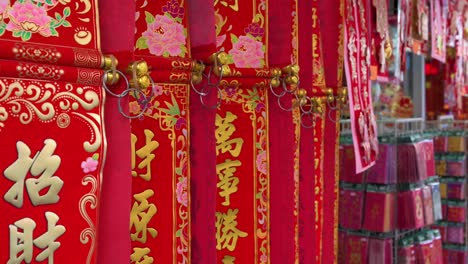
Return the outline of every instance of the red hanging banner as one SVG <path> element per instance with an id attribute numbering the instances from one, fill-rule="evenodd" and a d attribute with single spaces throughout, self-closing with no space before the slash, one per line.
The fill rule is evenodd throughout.
<path id="1" fill-rule="evenodd" d="M 270 228 L 269 184 L 268 113 L 268 100 L 266 76 L 256 74 L 249 78 L 232 78 L 226 79 L 226 75 L 233 76 L 243 76 L 252 69 L 247 68 L 259 69 L 268 67 L 268 9 L 268 2 L 262 1 L 255 2 L 243 0 L 239 1 L 215 1 L 215 12 L 217 47 L 227 53 L 227 63 L 229 69 L 220 84 L 222 99 L 216 115 L 216 164 L 218 178 L 217 188 L 216 235 L 217 262 L 232 263 L 270 263 Z"/>
<path id="2" fill-rule="evenodd" d="M 369 4 L 363 0 L 346 0 L 345 27 L 345 70 L 347 79 L 351 121 L 353 136 L 354 148 L 356 159 L 356 173 L 362 172 L 374 164 L 378 150 L 378 145 L 376 123 L 371 98 L 371 94 L 369 74 L 370 59 L 369 38 Z"/>
<path id="3" fill-rule="evenodd" d="M 132 244 L 131 263 L 139 263 L 149 261 L 155 261 L 163 263 L 190 263 L 191 251 L 190 173 L 189 142 L 190 135 L 189 120 L 189 75 L 192 65 L 188 59 L 190 55 L 188 32 L 187 2 L 175 0 L 163 2 L 136 1 L 135 44 L 134 59 L 147 61 L 149 73 L 137 65 L 132 68 L 131 79 L 150 77 L 154 84 L 145 90 L 145 97 L 138 93 L 134 94 L 129 104 L 129 114 L 133 117 L 131 121 L 132 204 L 130 223 L 130 237 Z"/>
<path id="4" fill-rule="evenodd" d="M 0 236 L 5 241 L 0 249 L 0 262 L 5 263 L 39 262 L 60 263 L 72 262 L 83 263 L 96 263 L 98 213 L 106 144 L 103 126 L 103 110 L 104 96 L 102 87 L 70 83 L 4 78 L 0 78 L 0 130 L 3 152 L 0 167 L 2 174 L 0 178 L 0 192 L 3 198 L 0 204 L 3 215 L 0 220 Z"/>

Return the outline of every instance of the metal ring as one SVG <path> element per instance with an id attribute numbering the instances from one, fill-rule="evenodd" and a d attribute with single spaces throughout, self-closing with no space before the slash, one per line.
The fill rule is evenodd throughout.
<path id="1" fill-rule="evenodd" d="M 278 97 L 277 99 L 278 105 L 280 108 L 281 109 L 287 112 L 291 112 L 293 110 L 295 106 L 293 102 L 291 102 L 291 107 L 289 108 L 285 108 L 282 106 L 281 99 L 283 97 Z"/>
<path id="2" fill-rule="evenodd" d="M 337 109 L 337 108 L 335 109 L 331 109 L 329 110 L 327 115 L 328 115 L 329 120 L 334 123 L 336 123 L 339 121 L 336 119 L 332 118 L 331 114 L 332 112 L 333 111 Z"/>
<path id="3" fill-rule="evenodd" d="M 313 111 L 313 105 L 312 105 L 313 103 L 311 98 L 307 96 L 303 97 L 309 102 L 310 102 L 310 108 L 306 111 L 303 106 L 300 102 L 299 98 L 298 101 L 299 99 L 299 105 L 301 112 L 306 113 L 312 113 Z M 303 105 L 307 105 L 307 101 L 306 103 Z"/>
<path id="4" fill-rule="evenodd" d="M 276 89 L 272 87 L 271 82 L 270 80 L 269 87 L 270 85 L 270 90 L 272 93 L 274 95 L 279 98 L 283 97 L 287 92 L 286 93 L 286 89 L 285 91 L 283 86 L 283 92 L 280 94 L 277 93 L 273 90 Z"/>
<path id="5" fill-rule="evenodd" d="M 118 110 L 122 116 L 123 116 L 129 119 L 135 119 L 140 117 L 145 113 L 148 108 L 148 103 L 147 98 L 143 91 L 141 89 L 133 88 L 128 88 L 122 92 L 122 96 L 118 98 Z M 140 92 L 142 96 L 146 98 L 144 101 L 146 102 L 143 109 L 138 115 L 132 116 L 126 114 L 123 110 L 121 103 L 123 97 L 127 95 L 132 91 L 135 92 Z"/>
<path id="6" fill-rule="evenodd" d="M 193 83 L 191 79 L 190 83 L 191 87 L 195 93 L 201 96 L 207 96 L 208 94 L 209 93 L 205 93 L 197 89 Z M 208 85 L 206 85 L 201 86 L 204 87 Z"/>
<path id="7" fill-rule="evenodd" d="M 300 120 L 301 126 L 305 128 L 312 128 L 314 127 L 315 119 L 315 114 L 314 114 L 310 112 L 311 113 L 307 113 L 303 112 L 305 113 L 301 113 Z M 303 121 L 304 116 L 308 115 L 306 116 L 312 116 L 311 121 L 312 119 L 311 125 L 306 125 Z"/>
<path id="8" fill-rule="evenodd" d="M 104 73 L 102 80 L 102 84 L 107 93 L 108 93 L 113 96 L 119 98 L 124 96 L 123 94 L 124 92 L 117 94 L 113 92 L 108 88 L 106 83 L 107 79 L 107 73 L 113 72 L 113 70 L 106 70 Z M 125 81 L 126 85 L 126 89 L 128 89 L 130 85 L 129 86 L 129 82 L 125 75 L 119 70 L 115 70 L 115 72 L 116 72 L 122 76 Z"/>
<path id="9" fill-rule="evenodd" d="M 327 104 L 330 109 L 334 110 L 338 109 L 338 107 L 336 103 L 334 103 L 334 106 L 331 105 L 329 100 L 327 98 Z M 337 98 L 334 97 L 334 101 L 336 102 Z"/>
<path id="10" fill-rule="evenodd" d="M 203 106 L 204 106 L 211 109 L 215 109 L 219 107 L 221 105 L 222 101 L 221 96 L 222 98 L 222 93 L 221 89 L 217 86 L 216 87 L 218 92 L 217 93 L 217 103 L 214 105 L 210 106 L 205 103 L 204 98 L 207 96 L 200 96 L 200 100 Z M 209 94 L 211 91 L 211 90 L 207 93 Z"/>

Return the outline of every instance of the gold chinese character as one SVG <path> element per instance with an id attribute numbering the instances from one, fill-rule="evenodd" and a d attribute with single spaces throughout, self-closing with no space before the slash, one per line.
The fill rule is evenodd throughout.
<path id="1" fill-rule="evenodd" d="M 215 134 L 217 147 L 216 145 L 216 153 L 219 154 L 219 152 L 225 153 L 228 151 L 235 157 L 239 156 L 244 140 L 241 138 L 229 139 L 236 130 L 236 127 L 231 123 L 238 117 L 230 112 L 227 112 L 225 118 L 223 118 L 217 114 L 216 117 L 216 127 Z"/>
<path id="2" fill-rule="evenodd" d="M 138 140 L 135 134 L 131 134 L 131 151 L 132 155 L 131 159 L 132 169 L 132 177 L 136 177 L 138 172 L 134 171 L 136 164 L 136 156 L 143 160 L 138 164 L 138 169 L 146 168 L 146 173 L 137 175 L 143 179 L 147 181 L 151 181 L 151 161 L 155 158 L 155 154 L 152 153 L 159 147 L 159 143 L 157 141 L 153 140 L 154 134 L 151 130 L 146 129 L 144 130 L 145 138 L 145 145 L 141 148 L 136 151 L 136 143 Z"/>
<path id="3" fill-rule="evenodd" d="M 153 257 L 149 257 L 148 254 L 152 251 L 148 248 L 139 248 L 135 247 L 137 248 L 133 248 L 133 252 L 134 251 L 131 256 L 131 263 L 142 264 L 152 264 L 154 261 Z"/>
<path id="4" fill-rule="evenodd" d="M 53 154 L 57 146 L 56 142 L 52 139 L 46 139 L 42 150 L 37 153 L 33 158 L 30 157 L 31 151 L 27 145 L 21 141 L 17 141 L 18 158 L 4 172 L 5 177 L 10 180 L 16 183 L 8 190 L 4 196 L 5 200 L 14 206 L 20 208 L 23 204 L 23 199 L 24 185 L 26 184 L 27 191 L 31 201 L 34 206 L 40 205 L 57 203 L 60 198 L 58 195 L 63 186 L 63 181 L 58 177 L 54 175 L 60 166 L 61 160 L 59 156 Z M 29 170 L 33 177 L 41 176 L 37 178 L 29 179 L 25 180 Z M 44 194 L 43 190 L 48 190 Z"/>
<path id="5" fill-rule="evenodd" d="M 241 161 L 235 160 L 234 161 L 227 159 L 224 163 L 218 164 L 217 163 L 216 168 L 217 174 L 219 178 L 219 181 L 216 186 L 222 190 L 218 194 L 226 200 L 221 204 L 225 206 L 230 206 L 230 195 L 238 191 L 237 185 L 239 184 L 239 178 L 234 176 L 235 171 L 236 173 L 236 168 L 242 165 Z"/>
<path id="6" fill-rule="evenodd" d="M 238 209 L 228 209 L 227 213 L 216 212 L 216 236 L 217 244 L 216 248 L 219 250 L 223 249 L 227 249 L 230 251 L 234 251 L 239 237 L 243 238 L 248 236 L 248 234 L 242 231 L 237 228 L 237 223 L 236 219 L 237 217 Z"/>
<path id="7" fill-rule="evenodd" d="M 54 252 L 61 246 L 60 242 L 56 242 L 57 239 L 64 234 L 66 230 L 64 226 L 60 225 L 56 225 L 59 219 L 59 217 L 54 213 L 46 211 L 45 216 L 47 220 L 48 226 L 47 232 L 43 234 L 39 237 L 33 240 L 33 232 L 36 226 L 35 221 L 29 218 L 25 218 L 17 221 L 13 225 L 9 225 L 10 239 L 10 257 L 7 264 L 21 264 L 23 261 L 30 264 L 33 256 L 33 245 L 40 249 L 44 250 L 36 256 L 35 260 L 38 262 L 48 259 L 48 263 L 54 263 Z M 23 232 L 17 230 L 22 228 Z"/>
<path id="8" fill-rule="evenodd" d="M 224 256 L 222 261 L 223 263 L 224 264 L 235 264 L 235 262 L 236 258 L 231 256 L 225 255 L 227 256 Z"/>
<path id="9" fill-rule="evenodd" d="M 215 0 L 214 5 L 215 6 L 219 3 L 225 7 L 228 7 L 237 12 L 239 9 L 238 4 L 238 0 Z M 228 3 L 230 2 L 235 2 L 232 4 Z"/>
<path id="10" fill-rule="evenodd" d="M 130 224 L 130 229 L 135 226 L 135 232 L 131 234 L 132 241 L 138 241 L 142 243 L 146 243 L 147 236 L 148 231 L 154 239 L 157 235 L 157 230 L 153 228 L 147 228 L 148 224 L 157 211 L 157 207 L 153 204 L 148 202 L 148 198 L 152 197 L 154 194 L 154 190 L 148 189 L 141 193 L 133 195 L 135 200 L 131 211 Z"/>

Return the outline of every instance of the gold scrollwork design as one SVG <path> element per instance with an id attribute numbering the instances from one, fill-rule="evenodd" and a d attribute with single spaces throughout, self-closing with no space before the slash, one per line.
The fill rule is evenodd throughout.
<path id="1" fill-rule="evenodd" d="M 55 48 L 43 47 L 37 47 L 33 45 L 29 45 L 18 43 L 13 47 L 12 51 L 14 55 L 16 60 L 25 61 L 43 62 L 52 63 L 56 63 L 60 59 L 62 55 Z"/>
<path id="2" fill-rule="evenodd" d="M 90 248 L 88 254 L 86 263 L 88 264 L 91 263 L 92 258 L 96 244 L 96 228 L 94 224 L 87 211 L 87 207 L 91 208 L 91 209 L 95 210 L 97 206 L 97 194 L 96 196 L 98 185 L 98 180 L 94 176 L 87 174 L 82 180 L 82 185 L 85 186 L 91 183 L 91 190 L 80 199 L 79 203 L 79 207 L 80 213 L 82 217 L 87 223 L 88 227 L 82 230 L 80 234 L 80 242 L 83 244 L 87 244 L 91 242 Z"/>
<path id="3" fill-rule="evenodd" d="M 96 68 L 100 66 L 102 60 L 102 56 L 98 51 L 87 49 L 83 49 L 75 48 L 73 49 L 74 59 L 74 65 L 78 67 L 91 68 Z"/>
<path id="4" fill-rule="evenodd" d="M 188 82 L 189 78 L 188 74 L 186 73 L 171 73 L 169 80 L 173 83 L 184 83 Z"/>
<path id="5" fill-rule="evenodd" d="M 187 61 L 174 60 L 171 64 L 173 70 L 186 71 L 191 70 L 192 64 L 192 62 L 191 61 Z"/>
<path id="6" fill-rule="evenodd" d="M 64 70 L 54 66 L 33 64 L 26 64 L 20 63 L 16 68 L 19 77 L 24 78 L 42 79 L 49 80 L 56 80 L 54 81 L 60 80 L 63 75 L 66 74 Z"/>

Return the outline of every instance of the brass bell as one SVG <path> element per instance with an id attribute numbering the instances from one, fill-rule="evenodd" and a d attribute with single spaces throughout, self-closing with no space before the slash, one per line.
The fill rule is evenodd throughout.
<path id="1" fill-rule="evenodd" d="M 193 64 L 192 71 L 194 72 L 198 72 L 200 73 L 204 71 L 205 69 L 205 65 L 201 63 L 194 62 Z"/>
<path id="2" fill-rule="evenodd" d="M 274 88 L 275 88 L 279 87 L 280 83 L 280 80 L 276 77 L 277 78 L 272 78 L 270 81 L 271 86 Z"/>
<path id="3" fill-rule="evenodd" d="M 114 66 L 117 67 L 118 63 L 118 61 L 114 56 L 110 55 L 104 55 L 103 58 L 103 68 L 106 69 L 111 69 L 113 65 L 113 60 L 115 64 Z"/>
<path id="4" fill-rule="evenodd" d="M 144 75 L 136 79 L 136 83 L 134 79 L 130 80 L 130 87 L 133 88 L 145 89 L 149 87 L 151 83 L 151 82 L 148 76 L 146 75 Z"/>
<path id="5" fill-rule="evenodd" d="M 299 90 L 298 88 L 297 94 L 298 98 L 303 98 L 307 95 L 307 91 L 305 89 L 301 88 Z"/>
<path id="6" fill-rule="evenodd" d="M 218 62 L 223 65 L 226 65 L 228 62 L 229 58 L 227 53 L 225 52 L 219 52 L 217 56 Z"/>
<path id="7" fill-rule="evenodd" d="M 294 75 L 298 75 L 300 70 L 300 69 L 299 65 L 295 64 L 291 65 L 290 69 L 292 74 Z"/>
<path id="8" fill-rule="evenodd" d="M 139 61 L 137 62 L 131 63 L 128 67 L 127 71 L 130 75 L 131 74 L 135 71 L 137 76 L 140 77 L 148 73 L 149 69 L 148 65 L 146 61 Z"/>
<path id="9" fill-rule="evenodd" d="M 285 82 L 286 80 L 286 83 L 291 85 L 292 84 L 296 85 L 297 83 L 298 85 L 299 80 L 297 76 L 287 76 Z"/>
<path id="10" fill-rule="evenodd" d="M 272 69 L 271 70 L 271 77 L 277 77 L 281 76 L 281 70 L 278 68 L 274 68 Z"/>
<path id="11" fill-rule="evenodd" d="M 191 78 L 193 84 L 197 85 L 197 84 L 201 83 L 202 79 L 202 77 L 201 73 L 192 73 Z"/>
<path id="12" fill-rule="evenodd" d="M 113 74 L 112 72 L 107 72 L 105 78 L 106 81 L 104 82 L 108 85 L 113 85 L 117 83 L 118 83 L 119 79 L 120 79 L 120 75 L 117 73 Z"/>

